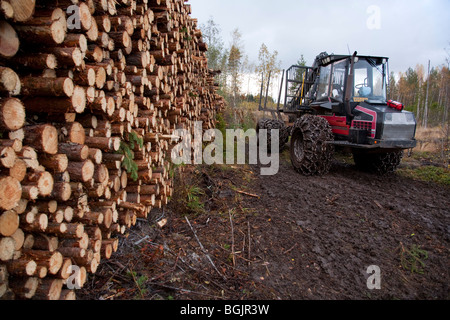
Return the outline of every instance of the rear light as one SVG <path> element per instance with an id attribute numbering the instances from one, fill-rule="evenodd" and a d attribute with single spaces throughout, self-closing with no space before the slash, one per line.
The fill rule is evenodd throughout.
<path id="1" fill-rule="evenodd" d="M 389 100 L 387 103 L 388 106 L 397 110 L 402 111 L 404 108 L 403 104 L 392 100 Z"/>

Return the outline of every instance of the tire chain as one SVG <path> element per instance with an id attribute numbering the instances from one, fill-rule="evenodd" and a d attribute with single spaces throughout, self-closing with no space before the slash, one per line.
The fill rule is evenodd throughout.
<path id="1" fill-rule="evenodd" d="M 272 140 L 271 131 L 272 129 L 277 130 L 279 130 L 279 151 L 280 149 L 281 151 L 288 141 L 290 133 L 288 128 L 283 121 L 279 120 L 269 119 L 263 119 L 258 122 L 257 131 L 261 130 L 262 129 L 267 129 L 267 149 L 270 153 L 271 149 L 271 144 Z"/>
<path id="2" fill-rule="evenodd" d="M 325 143 L 328 141 L 333 141 L 334 137 L 329 123 L 324 118 L 307 114 L 296 120 L 292 129 L 292 133 L 297 130 L 300 130 L 303 136 L 303 159 L 296 164 L 293 162 L 294 168 L 300 173 L 307 176 L 316 175 L 323 175 L 329 172 L 332 164 L 334 149 L 333 145 Z M 291 145 L 291 160 L 295 156 L 294 147 L 295 146 Z"/>
<path id="3" fill-rule="evenodd" d="M 401 162 L 403 157 L 403 151 L 393 151 L 395 152 L 390 152 L 375 154 L 354 154 L 354 159 L 356 166 L 362 170 L 371 172 L 376 173 L 380 175 L 384 175 L 394 173 Z"/>

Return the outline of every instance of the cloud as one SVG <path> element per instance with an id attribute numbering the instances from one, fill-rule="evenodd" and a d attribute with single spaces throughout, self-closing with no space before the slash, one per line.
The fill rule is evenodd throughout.
<path id="1" fill-rule="evenodd" d="M 444 63 L 446 57 L 444 48 L 449 46 L 450 37 L 448 33 L 450 22 L 448 15 L 450 4 L 448 0 L 407 1 L 367 0 L 360 1 L 352 0 L 339 1 L 323 0 L 319 2 L 314 1 L 282 0 L 275 2 L 267 0 L 229 0 L 225 1 L 211 0 L 190 0 L 193 11 L 192 16 L 198 18 L 200 24 L 205 22 L 211 17 L 220 25 L 225 44 L 229 44 L 231 31 L 237 27 L 242 33 L 246 53 L 253 62 L 257 62 L 258 51 L 262 43 L 266 44 L 271 51 L 277 50 L 284 69 L 295 63 L 302 53 L 311 65 L 316 55 L 323 51 L 339 54 L 348 54 L 348 46 L 351 51 L 357 50 L 361 54 L 386 56 L 390 57 L 391 69 L 397 72 L 404 71 L 409 67 L 414 67 L 417 63 L 426 64 L 430 58 L 434 66 Z M 374 13 L 370 8 L 379 8 L 379 28 L 369 29 L 367 23 Z"/>

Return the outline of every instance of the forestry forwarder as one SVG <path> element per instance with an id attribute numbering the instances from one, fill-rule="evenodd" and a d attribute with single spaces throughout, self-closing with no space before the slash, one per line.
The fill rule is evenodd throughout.
<path id="1" fill-rule="evenodd" d="M 283 75 L 281 86 L 285 83 L 285 94 L 284 107 L 280 108 L 281 87 L 276 111 L 267 109 L 267 91 L 264 107 L 260 106 L 260 110 L 272 112 L 272 119 L 263 119 L 258 122 L 257 129 L 268 129 L 268 145 L 270 151 L 271 129 L 280 129 L 280 149 L 286 144 L 291 136 L 290 148 L 291 162 L 296 170 L 305 175 L 326 174 L 330 169 L 335 147 L 341 147 L 352 152 L 356 166 L 361 169 L 382 174 L 394 172 L 400 163 L 405 149 L 410 149 L 416 146 L 415 134 L 416 130 L 416 121 L 413 113 L 405 111 L 401 103 L 386 99 L 388 72 L 388 58 L 382 57 L 358 56 L 356 52 L 352 55 L 330 55 L 324 52 L 317 56 L 312 67 L 292 65 Z M 281 112 L 289 116 L 289 126 L 282 120 Z M 269 76 L 267 87 L 271 81 Z"/>

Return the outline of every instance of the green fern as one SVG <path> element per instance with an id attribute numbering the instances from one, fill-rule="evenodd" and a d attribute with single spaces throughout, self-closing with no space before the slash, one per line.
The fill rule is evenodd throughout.
<path id="1" fill-rule="evenodd" d="M 138 167 L 134 160 L 134 154 L 133 149 L 135 149 L 136 145 L 143 149 L 143 138 L 138 136 L 134 131 L 129 134 L 129 144 L 121 140 L 120 148 L 118 152 L 119 153 L 124 155 L 124 158 L 122 162 L 122 167 L 127 170 L 127 173 L 129 173 L 131 178 L 135 181 L 138 179 Z"/>

